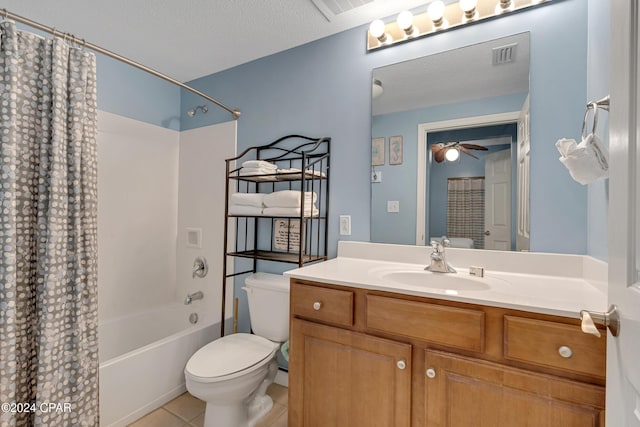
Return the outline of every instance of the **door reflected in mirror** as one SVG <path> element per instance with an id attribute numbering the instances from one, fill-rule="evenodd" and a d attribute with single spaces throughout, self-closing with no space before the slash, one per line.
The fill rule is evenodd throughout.
<path id="1" fill-rule="evenodd" d="M 371 225 L 372 242 L 426 245 L 432 240 L 447 235 L 455 247 L 508 250 L 529 250 L 529 138 L 528 134 L 529 70 L 529 32 L 515 35 L 373 70 L 373 80 L 382 90 L 377 89 L 372 100 L 372 138 L 385 138 L 388 150 L 390 136 L 402 135 L 404 143 L 404 163 L 397 165 L 372 166 L 373 172 L 383 172 L 381 182 L 372 182 Z M 507 47 L 513 54 L 509 63 L 500 62 L 496 52 Z M 397 202 L 398 212 L 387 208 L 390 201 Z"/>

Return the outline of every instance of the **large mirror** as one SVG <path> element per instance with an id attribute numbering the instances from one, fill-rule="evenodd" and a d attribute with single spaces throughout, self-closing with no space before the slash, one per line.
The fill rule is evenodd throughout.
<path id="1" fill-rule="evenodd" d="M 379 68 L 373 70 L 372 111 L 372 127 L 371 242 L 425 245 L 432 239 L 447 235 L 455 247 L 508 250 L 529 250 L 530 228 L 529 153 L 536 148 L 531 146 L 529 135 L 529 33 L 523 33 Z"/>

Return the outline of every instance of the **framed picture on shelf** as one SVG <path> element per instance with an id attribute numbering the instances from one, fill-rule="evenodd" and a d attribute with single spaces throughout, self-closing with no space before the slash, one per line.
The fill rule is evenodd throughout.
<path id="1" fill-rule="evenodd" d="M 389 165 L 401 165 L 403 162 L 403 138 L 400 134 L 399 136 L 391 136 L 389 139 Z"/>
<path id="2" fill-rule="evenodd" d="M 285 219 L 274 219 L 274 231 L 273 235 L 274 243 L 273 247 L 276 250 L 289 252 L 294 251 L 299 251 L 302 243 L 302 249 L 304 252 L 304 224 L 297 220 Z"/>
<path id="3" fill-rule="evenodd" d="M 371 159 L 371 166 L 385 166 L 385 137 L 380 137 L 372 139 L 371 153 L 372 158 Z"/>

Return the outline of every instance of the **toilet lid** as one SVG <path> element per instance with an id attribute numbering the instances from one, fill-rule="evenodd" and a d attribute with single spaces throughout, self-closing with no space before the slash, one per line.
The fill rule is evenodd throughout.
<path id="1" fill-rule="evenodd" d="M 220 338 L 206 345 L 196 352 L 188 361 L 185 370 L 191 375 L 203 378 L 214 378 L 232 374 L 248 368 L 271 356 L 277 347 L 274 343 L 262 337 L 253 334 L 237 333 Z"/>

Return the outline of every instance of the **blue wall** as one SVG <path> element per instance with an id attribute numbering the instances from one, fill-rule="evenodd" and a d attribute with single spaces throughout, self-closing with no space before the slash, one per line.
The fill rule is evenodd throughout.
<path id="1" fill-rule="evenodd" d="M 587 189 L 567 180 L 567 172 L 558 160 L 554 142 L 561 137 L 578 137 L 586 95 L 587 3 L 583 0 L 566 0 L 508 17 L 456 30 L 369 54 L 365 52 L 364 42 L 365 26 L 263 58 L 190 82 L 196 87 L 241 110 L 243 114 L 238 125 L 238 149 L 268 142 L 288 133 L 300 133 L 315 136 L 325 135 L 333 137 L 331 205 L 330 256 L 336 255 L 338 214 L 352 215 L 352 239 L 366 241 L 370 239 L 370 158 L 371 118 L 370 81 L 372 68 L 526 31 L 531 31 L 531 100 L 532 129 L 531 192 L 544 202 L 530 214 L 532 227 L 541 231 L 532 237 L 531 250 L 567 253 L 585 253 L 587 242 Z M 185 109 L 202 103 L 194 94 L 182 93 L 182 130 L 228 120 L 229 114 L 219 109 L 210 109 L 211 113 L 194 120 L 184 116 Z"/>
<path id="2" fill-rule="evenodd" d="M 97 53 L 97 99 L 98 109 L 148 123 L 176 130 L 180 130 L 180 105 L 181 89 L 175 85 L 160 79 L 126 64 Z"/>
<path id="3" fill-rule="evenodd" d="M 388 151 L 388 137 L 394 135 L 403 135 L 404 160 L 402 165 L 394 165 L 376 166 L 374 170 L 382 172 L 382 182 L 371 184 L 371 230 L 370 241 L 377 242 L 407 244 L 415 244 L 416 240 L 417 146 L 418 136 L 418 124 L 422 123 L 449 120 L 462 117 L 468 117 L 516 111 L 520 111 L 528 94 L 524 93 L 476 100 L 376 116 L 372 118 L 372 137 L 385 137 Z M 387 213 L 387 200 L 396 200 L 400 202 L 400 213 Z"/>
<path id="4" fill-rule="evenodd" d="M 609 93 L 609 65 L 610 19 L 610 1 L 594 0 L 589 0 L 588 71 L 587 97 L 589 101 L 601 99 Z M 606 261 L 608 253 L 608 180 L 602 180 L 588 185 L 588 254 Z M 598 128 L 596 133 L 608 147 L 608 113 L 601 110 L 598 116 Z"/>

